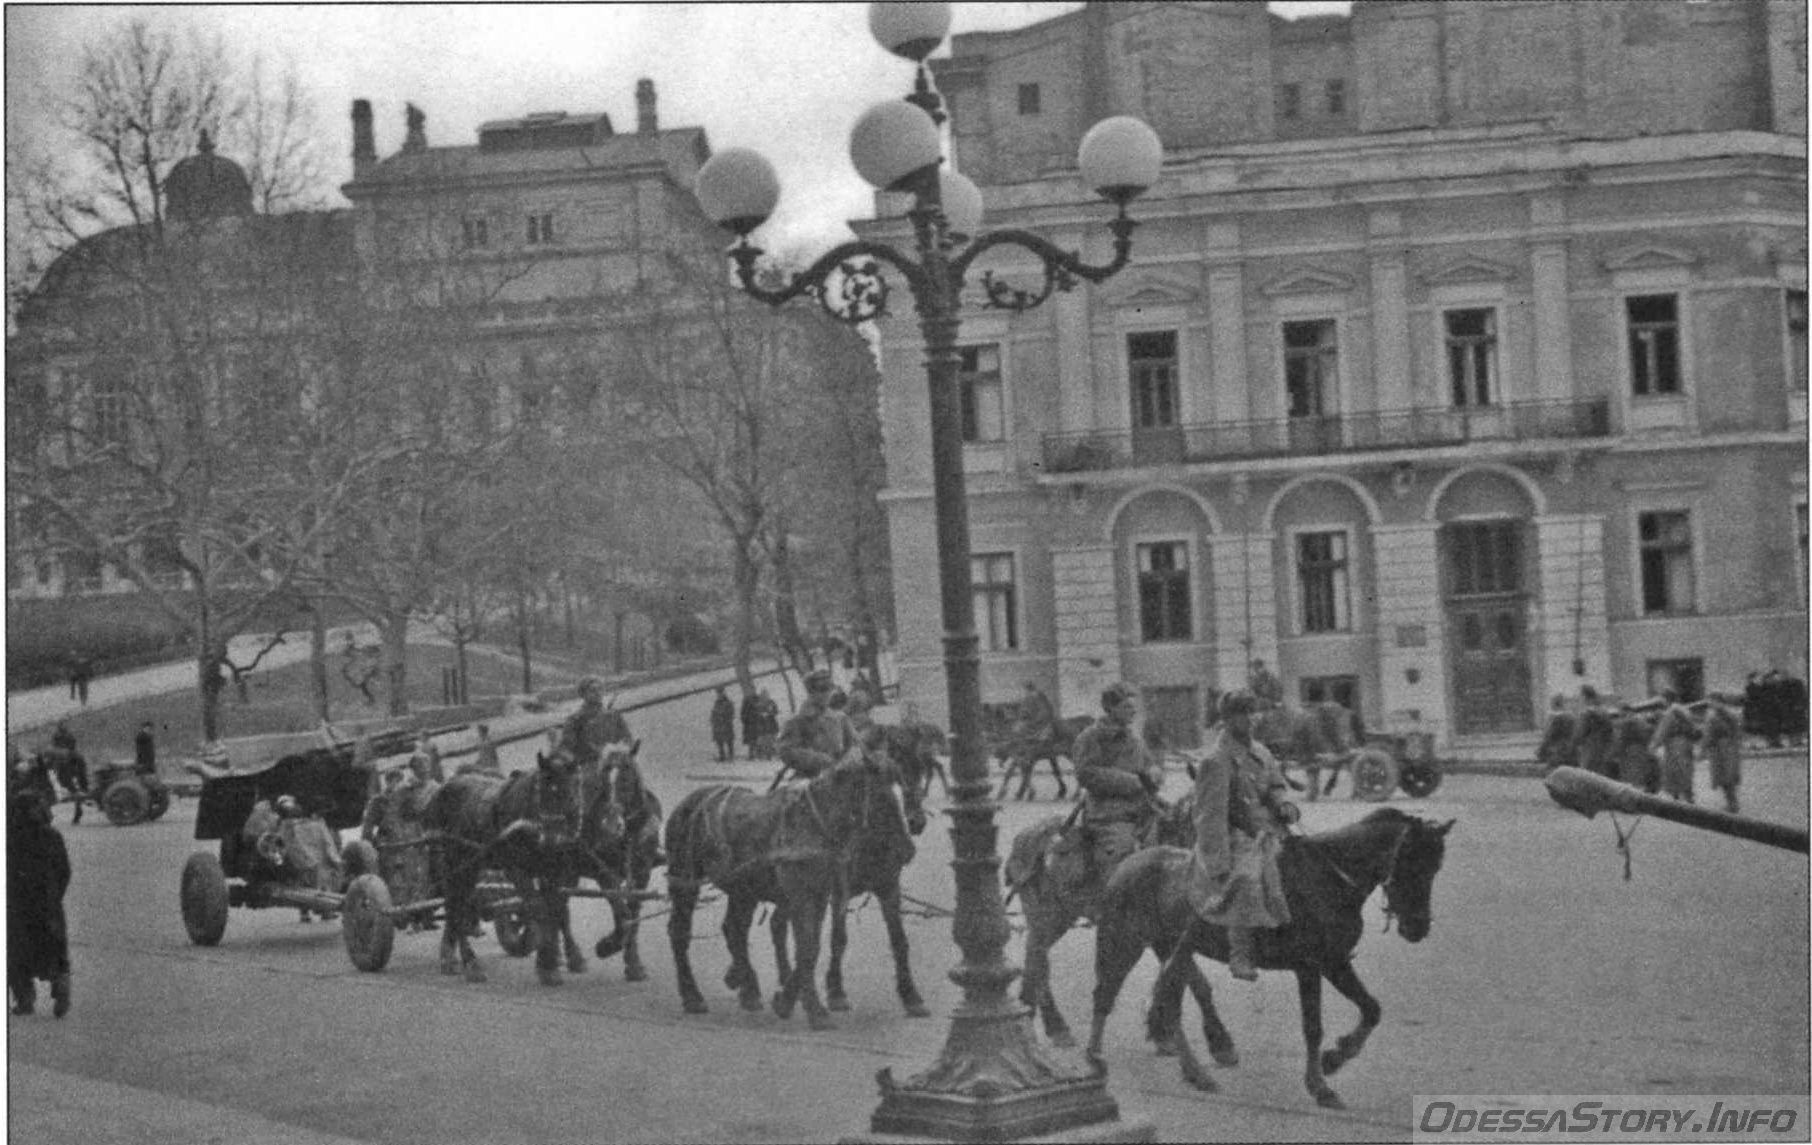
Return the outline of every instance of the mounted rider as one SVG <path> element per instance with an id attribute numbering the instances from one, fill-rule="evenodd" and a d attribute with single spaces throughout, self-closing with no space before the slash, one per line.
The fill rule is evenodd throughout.
<path id="1" fill-rule="evenodd" d="M 1158 792 L 1163 784 L 1162 765 L 1132 725 L 1137 713 L 1136 692 L 1124 683 L 1112 685 L 1101 694 L 1104 716 L 1077 737 L 1073 755 L 1076 779 L 1086 793 L 1081 812 L 1085 833 L 1092 841 L 1091 854 L 1097 873 L 1103 878 L 1139 846 L 1155 819 Z"/>
<path id="2" fill-rule="evenodd" d="M 781 732 L 776 744 L 784 771 L 809 779 L 833 767 L 851 751 L 860 747 L 860 736 L 845 712 L 832 706 L 835 687 L 831 673 L 826 668 L 811 671 L 805 678 L 806 700 Z"/>
<path id="3" fill-rule="evenodd" d="M 579 682 L 577 690 L 582 703 L 562 724 L 558 747 L 569 752 L 581 768 L 601 761 L 604 748 L 610 744 L 631 742 L 632 737 L 624 717 L 613 708 L 606 707 L 603 701 L 603 681 L 595 676 L 587 676 Z"/>
<path id="4" fill-rule="evenodd" d="M 1252 738 L 1252 722 L 1259 700 L 1248 691 L 1234 691 L 1221 697 L 1219 712 L 1221 723 L 1218 739 L 1199 765 L 1195 793 L 1196 840 L 1188 896 L 1200 924 L 1218 924 L 1227 927 L 1230 973 L 1240 980 L 1256 979 L 1252 930 L 1284 926 L 1291 921 L 1277 860 L 1288 827 L 1297 821 L 1297 809 L 1281 797 L 1287 786 L 1279 766 L 1269 750 Z"/>
<path id="5" fill-rule="evenodd" d="M 1051 739 L 1054 732 L 1056 717 L 1054 708 L 1049 698 L 1031 680 L 1024 683 L 1024 694 L 1018 706 L 1014 735 L 1019 750 L 1029 751 Z"/>

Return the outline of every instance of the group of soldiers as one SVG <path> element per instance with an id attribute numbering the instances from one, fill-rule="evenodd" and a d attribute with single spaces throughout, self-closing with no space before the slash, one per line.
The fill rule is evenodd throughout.
<path id="1" fill-rule="evenodd" d="M 1741 700 L 1721 693 L 1687 704 L 1671 688 L 1640 704 L 1626 705 L 1607 700 L 1588 685 L 1581 688 L 1577 702 L 1557 695 L 1536 757 L 1547 771 L 1560 766 L 1575 766 L 1683 802 L 1694 802 L 1696 759 L 1707 762 L 1711 786 L 1724 795 L 1726 811 L 1739 812 L 1743 726 Z"/>

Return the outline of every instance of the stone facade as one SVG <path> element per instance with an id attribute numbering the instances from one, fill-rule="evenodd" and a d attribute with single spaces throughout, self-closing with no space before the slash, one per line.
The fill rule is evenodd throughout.
<path id="1" fill-rule="evenodd" d="M 983 652 L 984 700 L 1006 700 L 1032 678 L 1073 714 L 1093 712 L 1095 682 L 1111 666 L 1152 697 L 1241 686 L 1250 657 L 1267 659 L 1294 700 L 1336 692 L 1354 697 L 1368 726 L 1421 726 L 1454 750 L 1530 739 L 1553 696 L 1587 685 L 1634 700 L 1661 684 L 1736 690 L 1752 669 L 1806 670 L 1804 6 L 1772 0 L 1356 3 L 1351 16 L 1287 22 L 1252 4 L 1096 4 L 1017 31 L 960 36 L 934 69 L 951 113 L 956 166 L 982 185 L 990 228 L 1024 226 L 1098 264 L 1109 259 L 1108 210 L 1079 186 L 1072 154 L 1085 128 L 1111 113 L 1144 116 L 1167 146 L 1164 176 L 1132 209 L 1140 223 L 1129 268 L 1019 315 L 968 307 L 961 342 L 999 348 L 1003 440 L 967 446 L 973 549 L 1017 553 L 1020 646 Z M 916 326 L 894 321 L 883 325 L 890 514 L 930 540 L 929 432 Z M 902 642 L 936 590 L 930 549 L 894 549 Z M 944 689 L 935 649 L 903 656 L 905 698 L 941 713 Z M 1037 275 L 1026 256 L 1001 251 L 980 261 L 1008 281 Z M 892 195 L 863 235 L 906 241 Z"/>

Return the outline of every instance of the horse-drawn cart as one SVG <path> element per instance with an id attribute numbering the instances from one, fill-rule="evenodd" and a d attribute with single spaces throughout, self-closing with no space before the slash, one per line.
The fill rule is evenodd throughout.
<path id="1" fill-rule="evenodd" d="M 1254 724 L 1254 737 L 1266 745 L 1286 769 L 1300 768 L 1308 774 L 1304 786 L 1311 801 L 1331 792 L 1343 771 L 1351 772 L 1353 797 L 1374 803 L 1386 799 L 1399 787 L 1411 797 L 1424 798 L 1438 788 L 1443 778 L 1442 762 L 1434 751 L 1434 735 L 1418 729 L 1361 733 L 1353 714 L 1330 700 L 1303 708 L 1273 708 L 1260 712 Z M 1320 774 L 1325 770 L 1331 773 L 1324 783 Z"/>

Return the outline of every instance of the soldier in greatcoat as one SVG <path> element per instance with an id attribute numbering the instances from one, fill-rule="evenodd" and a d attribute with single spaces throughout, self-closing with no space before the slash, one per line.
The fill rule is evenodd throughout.
<path id="1" fill-rule="evenodd" d="M 1284 926 L 1291 920 L 1277 860 L 1288 826 L 1296 821 L 1295 807 L 1281 798 L 1287 786 L 1279 766 L 1266 748 L 1252 738 L 1252 717 L 1259 703 L 1250 693 L 1237 691 L 1222 696 L 1219 735 L 1211 750 L 1198 766 L 1194 811 L 1197 834 L 1188 897 L 1199 921 L 1194 925 L 1217 924 L 1228 928 L 1230 974 L 1243 981 L 1256 979 L 1252 930 Z"/>
<path id="2" fill-rule="evenodd" d="M 28 788 L 9 792 L 7 831 L 8 984 L 15 1015 L 31 1014 L 35 1008 L 36 979 L 50 981 L 54 1015 L 61 1019 L 68 1011 L 71 999 L 70 966 L 64 898 L 72 876 L 67 847 L 60 833 L 51 824 L 50 808 L 39 790 Z"/>
<path id="3" fill-rule="evenodd" d="M 844 711 L 832 707 L 831 702 L 836 691 L 831 673 L 823 668 L 808 674 L 805 681 L 806 700 L 781 732 L 777 741 L 778 755 L 786 769 L 808 779 L 834 766 L 860 744 L 859 736 Z"/>
<path id="4" fill-rule="evenodd" d="M 1077 736 L 1073 755 L 1076 779 L 1085 793 L 1081 821 L 1092 842 L 1091 855 L 1098 877 L 1106 878 L 1124 857 L 1136 850 L 1155 816 L 1157 794 L 1163 783 L 1162 765 L 1133 726 L 1137 713 L 1137 695 L 1129 685 L 1114 684 L 1102 692 L 1103 717 Z"/>
<path id="5" fill-rule="evenodd" d="M 602 758 L 603 749 L 609 744 L 630 742 L 632 737 L 624 717 L 613 708 L 607 708 L 603 702 L 603 685 L 600 679 L 594 676 L 582 679 L 577 687 L 582 705 L 567 717 L 562 726 L 559 746 L 570 752 L 581 765 L 593 764 Z"/>
<path id="6" fill-rule="evenodd" d="M 1661 792 L 1675 799 L 1689 803 L 1693 802 L 1694 744 L 1699 734 L 1687 708 L 1678 702 L 1677 693 L 1669 689 L 1662 693 L 1666 704 L 1652 734 L 1649 749 L 1660 758 Z"/>
<path id="7" fill-rule="evenodd" d="M 1726 810 L 1733 814 L 1739 813 L 1737 790 L 1741 782 L 1742 724 L 1739 712 L 1716 696 L 1707 701 L 1703 725 L 1703 748 L 1709 767 L 1711 786 L 1725 794 Z"/>

